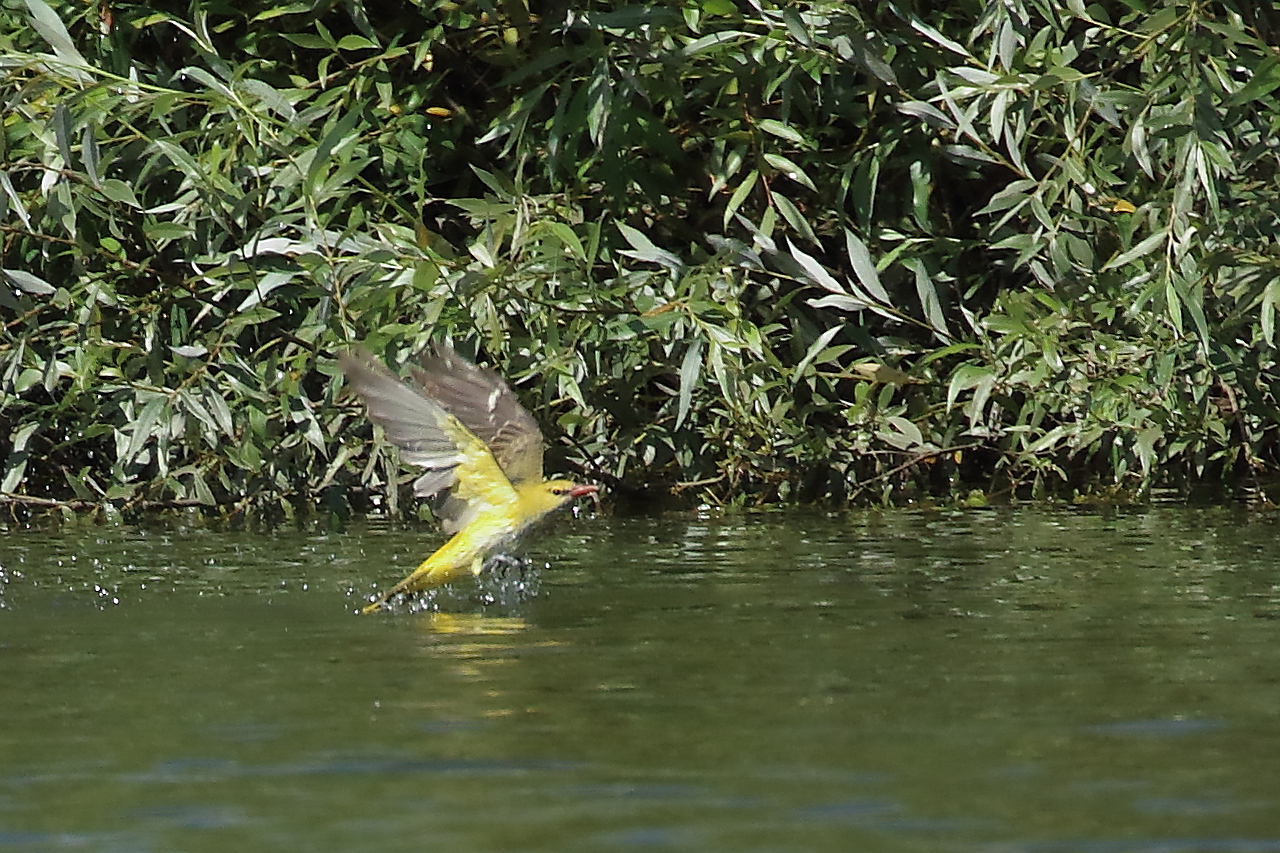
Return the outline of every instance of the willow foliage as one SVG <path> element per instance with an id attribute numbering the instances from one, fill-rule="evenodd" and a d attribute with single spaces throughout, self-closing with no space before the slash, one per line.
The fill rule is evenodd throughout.
<path id="1" fill-rule="evenodd" d="M 763 501 L 848 496 L 892 501 L 934 495 L 1152 489 L 1210 480 L 1251 487 L 1276 467 L 1277 122 L 1274 14 L 1231 3 L 954 2 L 925 15 L 893 2 L 487 3 L 107 5 L 5 0 L 0 9 L 0 88 L 6 104 L 0 173 L 0 436 L 6 436 L 0 492 L 19 504 L 204 505 L 229 510 L 339 506 L 381 493 L 397 508 L 400 467 L 343 394 L 332 356 L 357 340 L 397 362 L 442 336 L 506 371 L 556 442 L 553 466 L 604 479 L 621 496 Z"/>

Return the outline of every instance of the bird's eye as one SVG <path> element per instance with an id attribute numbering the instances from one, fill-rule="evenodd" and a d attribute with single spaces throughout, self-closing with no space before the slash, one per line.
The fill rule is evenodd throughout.
<path id="1" fill-rule="evenodd" d="M 552 494 L 558 496 L 564 494 L 565 490 L 562 488 L 557 487 L 553 487 L 551 490 Z"/>

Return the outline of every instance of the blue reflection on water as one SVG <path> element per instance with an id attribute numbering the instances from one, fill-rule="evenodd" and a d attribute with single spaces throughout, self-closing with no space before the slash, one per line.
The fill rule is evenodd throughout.
<path id="1" fill-rule="evenodd" d="M 1066 840 L 1002 844 L 982 848 L 985 853 L 1277 853 L 1280 849 L 1280 839 L 1259 839 L 1210 837 L 1206 838 L 1093 839 Z"/>
<path id="2" fill-rule="evenodd" d="M 167 784 L 230 778 L 325 775 L 406 774 L 491 775 L 520 774 L 536 771 L 568 771 L 578 768 L 574 763 L 546 761 L 535 762 L 458 759 L 409 759 L 393 756 L 337 756 L 318 760 L 264 765 L 244 764 L 233 760 L 190 758 L 168 760 L 138 774 L 125 774 L 123 778 L 136 783 L 162 783 Z"/>
<path id="3" fill-rule="evenodd" d="M 153 806 L 131 810 L 125 814 L 129 817 L 176 828 L 205 830 L 227 828 L 245 825 L 249 822 L 243 812 L 238 809 L 221 808 L 216 806 L 193 804 Z"/>
<path id="4" fill-rule="evenodd" d="M 1166 718 L 1162 719 L 1130 720 L 1087 726 L 1082 729 L 1086 732 L 1101 735 L 1154 737 L 1174 737 L 1226 729 L 1226 724 L 1223 720 L 1207 719 Z"/>

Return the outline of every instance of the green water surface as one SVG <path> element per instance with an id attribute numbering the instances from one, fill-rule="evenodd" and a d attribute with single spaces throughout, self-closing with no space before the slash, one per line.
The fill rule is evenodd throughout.
<path id="1" fill-rule="evenodd" d="M 428 609 L 360 617 L 352 613 L 374 590 L 394 583 L 439 541 L 429 526 L 356 525 L 335 532 L 255 534 L 188 529 L 87 528 L 51 534 L 11 528 L 0 541 L 0 853 L 38 851 L 660 851 L 901 851 L 1265 853 L 1280 847 L 1280 517 L 1272 512 L 1174 507 L 1127 511 L 1008 509 L 955 512 L 803 513 L 644 519 L 565 517 L 524 550 L 536 568 L 443 593 Z"/>

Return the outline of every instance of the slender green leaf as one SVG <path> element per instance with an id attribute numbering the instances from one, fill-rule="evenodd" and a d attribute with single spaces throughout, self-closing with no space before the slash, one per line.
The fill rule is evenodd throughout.
<path id="1" fill-rule="evenodd" d="M 1149 254 L 1165 243 L 1167 235 L 1162 232 L 1156 232 L 1144 239 L 1127 251 L 1122 253 L 1106 263 L 1102 268 L 1104 271 L 1121 267 Z"/>
<path id="2" fill-rule="evenodd" d="M 153 394 L 133 422 L 128 443 L 120 461 L 126 464 L 132 463 L 147 444 L 155 438 L 160 417 L 167 407 L 167 399 L 162 394 Z"/>
<path id="3" fill-rule="evenodd" d="M 726 30 L 707 35 L 696 39 L 686 44 L 682 52 L 687 56 L 691 56 L 727 42 L 743 40 L 751 40 L 756 37 L 749 33 L 741 31 Z"/>
<path id="4" fill-rule="evenodd" d="M 329 159 L 333 151 L 344 141 L 354 134 L 356 125 L 362 115 L 358 109 L 350 109 L 323 138 L 316 148 L 306 175 L 305 181 L 308 186 L 314 187 L 331 165 Z"/>
<path id="5" fill-rule="evenodd" d="M 809 189 L 816 192 L 816 187 L 811 179 L 802 168 L 789 159 L 778 154 L 766 153 L 763 158 L 768 164 L 778 171 Z"/>
<path id="6" fill-rule="evenodd" d="M 762 119 L 756 125 L 763 131 L 800 147 L 811 147 L 811 143 L 806 139 L 804 135 L 790 125 L 774 119 Z"/>
<path id="7" fill-rule="evenodd" d="M 362 35 L 348 34 L 339 39 L 337 43 L 337 49 L 344 51 L 353 51 L 371 49 L 378 49 L 379 45 Z"/>
<path id="8" fill-rule="evenodd" d="M 869 302 L 863 298 L 833 293 L 822 297 L 806 300 L 806 304 L 816 308 L 831 308 L 837 310 L 851 312 L 861 311 L 871 307 Z"/>
<path id="9" fill-rule="evenodd" d="M 73 162 L 71 144 L 72 131 L 70 111 L 65 103 L 61 102 L 54 107 L 51 121 L 54 131 L 55 140 L 60 157 L 67 168 L 72 168 Z"/>
<path id="10" fill-rule="evenodd" d="M 956 127 L 955 123 L 952 119 L 932 105 L 922 101 L 907 101 L 896 105 L 896 109 L 901 113 L 921 119 L 934 128 L 952 130 Z"/>
<path id="11" fill-rule="evenodd" d="M 1138 432 L 1135 437 L 1135 449 L 1138 455 L 1144 478 L 1150 476 L 1156 460 L 1155 445 L 1164 438 L 1164 431 L 1160 426 L 1153 424 Z"/>
<path id="12" fill-rule="evenodd" d="M 1273 278 L 1267 284 L 1264 290 L 1260 310 L 1260 324 L 1263 337 L 1268 346 L 1275 346 L 1275 323 L 1277 311 L 1280 310 L 1280 278 Z"/>
<path id="13" fill-rule="evenodd" d="M 604 144 L 607 129 L 611 112 L 613 89 L 613 81 L 608 60 L 602 57 L 597 64 L 595 71 L 587 86 L 587 122 L 588 136 L 595 145 L 599 146 Z"/>
<path id="14" fill-rule="evenodd" d="M 1239 106 L 1255 100 L 1259 100 L 1264 98 L 1280 86 L 1280 60 L 1273 56 L 1269 56 L 1253 70 L 1250 78 L 1244 86 L 1227 100 L 1227 106 Z"/>
<path id="15" fill-rule="evenodd" d="M 0 483 L 0 493 L 10 494 L 15 492 L 23 478 L 30 455 L 27 449 L 28 444 L 32 436 L 41 428 L 42 424 L 39 420 L 33 419 L 18 427 L 10 437 L 11 444 L 10 453 L 6 463 L 3 479 Z"/>
<path id="16" fill-rule="evenodd" d="M 881 81 L 893 87 L 899 86 L 897 77 L 893 69 L 884 57 L 883 53 L 871 44 L 869 40 L 850 40 L 836 39 L 836 46 L 843 58 L 851 58 Z"/>
<path id="17" fill-rule="evenodd" d="M 922 260 L 914 258 L 906 261 L 906 266 L 913 270 L 914 274 L 917 292 L 924 315 L 940 341 L 948 345 L 951 341 L 951 336 L 948 330 L 937 291 Z"/>
<path id="18" fill-rule="evenodd" d="M 785 219 L 799 235 L 812 244 L 818 244 L 818 239 L 808 222 L 792 202 L 785 196 L 775 191 L 771 197 L 774 203 Z"/>
<path id="19" fill-rule="evenodd" d="M 806 372 L 820 353 L 824 350 L 830 342 L 841 330 L 842 326 L 834 326 L 821 334 L 807 350 L 803 358 L 798 362 L 791 375 L 793 385 L 797 384 L 804 377 Z"/>
<path id="20" fill-rule="evenodd" d="M 99 167 L 101 156 L 95 129 L 92 125 L 86 125 L 82 134 L 82 160 L 85 172 L 94 186 L 99 186 L 100 182 Z"/>
<path id="21" fill-rule="evenodd" d="M 723 217 L 722 227 L 727 227 L 754 187 L 759 177 L 759 171 L 752 169 L 733 192 L 726 207 Z"/>
<path id="22" fill-rule="evenodd" d="M 56 288 L 38 276 L 24 270 L 0 268 L 0 275 L 25 292 L 36 295 L 50 295 L 56 293 Z"/>
<path id="23" fill-rule="evenodd" d="M 866 293 L 885 306 L 891 306 L 891 301 L 880 281 L 879 275 L 866 247 L 853 231 L 845 228 L 845 236 L 847 255 L 857 277 Z"/>
<path id="24" fill-rule="evenodd" d="M 943 35 L 933 27 L 914 15 L 908 15 L 907 20 L 911 27 L 919 32 L 938 45 L 966 59 L 973 57 L 962 45 Z"/>
<path id="25" fill-rule="evenodd" d="M 25 229 L 30 230 L 32 226 L 30 218 L 21 198 L 16 191 L 11 181 L 7 171 L 0 170 L 0 186 L 8 203 L 12 205 Z"/>
<path id="26" fill-rule="evenodd" d="M 263 81 L 255 79 L 247 79 L 239 82 L 240 87 L 246 92 L 257 98 L 271 111 L 288 121 L 293 121 L 297 115 L 295 108 L 281 92 Z"/>
<path id="27" fill-rule="evenodd" d="M 702 339 L 696 339 L 687 349 L 679 371 L 680 381 L 678 396 L 678 408 L 675 429 L 679 430 L 685 421 L 691 408 L 693 392 L 700 378 L 702 361 L 701 355 L 703 343 Z"/>
<path id="28" fill-rule="evenodd" d="M 792 244 L 790 250 L 791 255 L 798 263 L 812 282 L 833 293 L 842 294 L 848 294 L 848 288 L 842 285 L 813 257 Z"/>
<path id="29" fill-rule="evenodd" d="M 619 231 L 633 248 L 629 251 L 624 249 L 621 254 L 643 261 L 657 263 L 674 271 L 680 270 L 683 266 L 682 261 L 670 252 L 659 248 L 645 235 L 641 232 L 624 223 L 618 222 L 617 226 Z"/>
<path id="30" fill-rule="evenodd" d="M 91 78 L 81 69 L 86 69 L 90 66 L 74 45 L 67 29 L 55 11 L 42 0 L 25 0 L 33 27 L 50 46 L 57 58 L 71 67 L 66 69 L 71 76 L 80 83 L 91 83 Z"/>
<path id="31" fill-rule="evenodd" d="M 216 388 L 206 387 L 204 395 L 204 399 L 219 428 L 229 438 L 235 438 L 235 431 L 231 412 L 226 400 Z"/>

